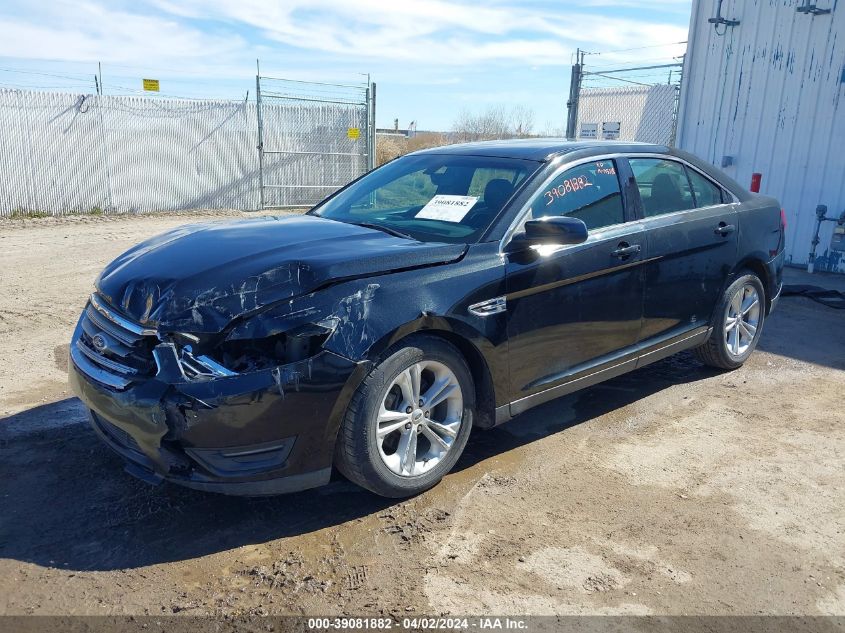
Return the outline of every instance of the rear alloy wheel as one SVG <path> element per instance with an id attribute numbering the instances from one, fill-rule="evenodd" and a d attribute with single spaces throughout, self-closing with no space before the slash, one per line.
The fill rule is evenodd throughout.
<path id="1" fill-rule="evenodd" d="M 739 359 L 746 353 L 755 341 L 761 318 L 762 310 L 760 295 L 754 285 L 750 282 L 744 284 L 733 296 L 728 306 L 724 329 L 725 343 L 729 354 L 734 358 Z"/>
<path id="2" fill-rule="evenodd" d="M 471 374 L 463 357 L 450 343 L 434 337 L 414 336 L 388 351 L 385 360 L 378 364 L 364 380 L 351 401 L 337 441 L 336 464 L 339 470 L 352 481 L 382 496 L 401 497 L 414 495 L 435 485 L 455 464 L 463 450 L 471 429 L 474 405 L 474 388 Z"/>
<path id="3" fill-rule="evenodd" d="M 705 344 L 694 350 L 697 357 L 707 365 L 722 369 L 736 369 L 744 363 L 755 349 L 761 334 L 765 318 L 764 293 L 762 283 L 754 273 L 744 272 L 732 283 L 725 292 L 715 314 L 712 334 Z"/>

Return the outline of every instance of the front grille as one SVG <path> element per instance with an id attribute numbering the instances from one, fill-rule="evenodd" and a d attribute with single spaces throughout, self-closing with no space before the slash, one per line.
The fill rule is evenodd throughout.
<path id="1" fill-rule="evenodd" d="M 121 376 L 124 380 L 129 381 L 154 375 L 156 367 L 152 351 L 158 340 L 154 330 L 145 327 L 125 317 L 117 312 L 96 295 L 92 295 L 91 300 L 85 311 L 81 320 L 81 332 L 79 337 L 74 343 L 78 351 L 99 368 L 107 373 Z"/>

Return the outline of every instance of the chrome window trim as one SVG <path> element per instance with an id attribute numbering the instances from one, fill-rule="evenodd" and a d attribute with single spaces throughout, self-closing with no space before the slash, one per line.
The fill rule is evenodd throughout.
<path id="1" fill-rule="evenodd" d="M 730 190 L 697 167 L 680 157 L 669 154 L 647 153 L 637 154 L 628 154 L 623 156 L 628 160 L 642 158 L 647 158 L 664 160 L 672 162 L 677 162 L 694 171 L 712 184 L 731 197 L 731 201 L 721 203 L 722 205 L 729 204 L 739 203 L 740 201 Z M 683 211 L 690 211 L 699 209 L 712 207 L 721 205 L 708 205 L 707 207 L 697 207 Z"/>
<path id="2" fill-rule="evenodd" d="M 704 207 L 696 207 L 665 214 L 643 218 L 605 227 L 590 232 L 590 236 L 625 225 L 632 225 L 637 222 L 646 224 L 650 221 L 659 218 L 665 218 L 716 207 L 741 203 L 739 199 L 731 191 L 698 168 L 682 158 L 671 154 L 649 153 L 632 153 L 616 152 L 618 153 L 605 154 L 561 162 L 551 175 L 537 188 L 538 191 L 543 189 L 563 172 L 574 167 L 587 163 L 608 160 L 647 158 L 671 161 L 679 163 L 687 168 L 691 169 L 716 186 L 730 197 L 731 201 L 725 202 L 720 205 L 711 205 Z M 531 208 L 530 204 L 526 203 L 509 226 L 499 243 L 499 254 L 505 256 L 505 248 L 524 220 Z"/>
<path id="3" fill-rule="evenodd" d="M 643 223 L 644 227 L 647 228 L 652 224 L 656 224 L 658 220 L 667 218 L 670 219 L 680 217 L 695 212 L 705 211 L 711 209 L 715 209 L 719 207 L 727 207 L 738 203 L 730 202 L 732 203 L 723 203 L 719 205 L 710 205 L 703 207 L 696 207 L 691 209 L 687 209 L 643 218 L 639 221 Z"/>

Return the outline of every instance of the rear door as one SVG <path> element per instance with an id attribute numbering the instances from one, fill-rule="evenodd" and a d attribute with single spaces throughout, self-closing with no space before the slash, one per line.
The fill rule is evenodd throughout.
<path id="1" fill-rule="evenodd" d="M 713 309 L 736 262 L 737 252 L 737 207 L 731 195 L 701 172 L 681 161 L 668 157 L 645 157 L 631 156 L 628 161 L 636 183 L 639 196 L 639 211 L 642 215 L 646 246 L 645 289 L 641 341 L 657 343 L 684 336 L 709 324 Z"/>
<path id="2" fill-rule="evenodd" d="M 509 357 L 512 400 L 516 401 L 566 383 L 611 361 L 614 355 L 635 345 L 639 334 L 643 299 L 642 261 L 645 246 L 642 228 L 625 209 L 631 178 L 625 178 L 626 187 L 621 186 L 616 161 L 591 159 L 580 164 L 563 168 L 544 183 L 531 202 L 524 220 L 552 215 L 565 215 L 583 219 L 589 230 L 588 241 L 579 245 L 535 247 L 527 252 L 506 254 Z M 512 405 L 512 413 L 522 410 Z"/>

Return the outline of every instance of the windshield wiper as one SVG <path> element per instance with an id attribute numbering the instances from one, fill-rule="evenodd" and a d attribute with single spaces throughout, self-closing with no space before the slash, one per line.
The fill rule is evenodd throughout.
<path id="1" fill-rule="evenodd" d="M 402 232 L 387 226 L 366 222 L 352 222 L 352 224 L 363 227 L 381 231 L 397 237 L 417 241 L 417 240 L 408 234 Z"/>

